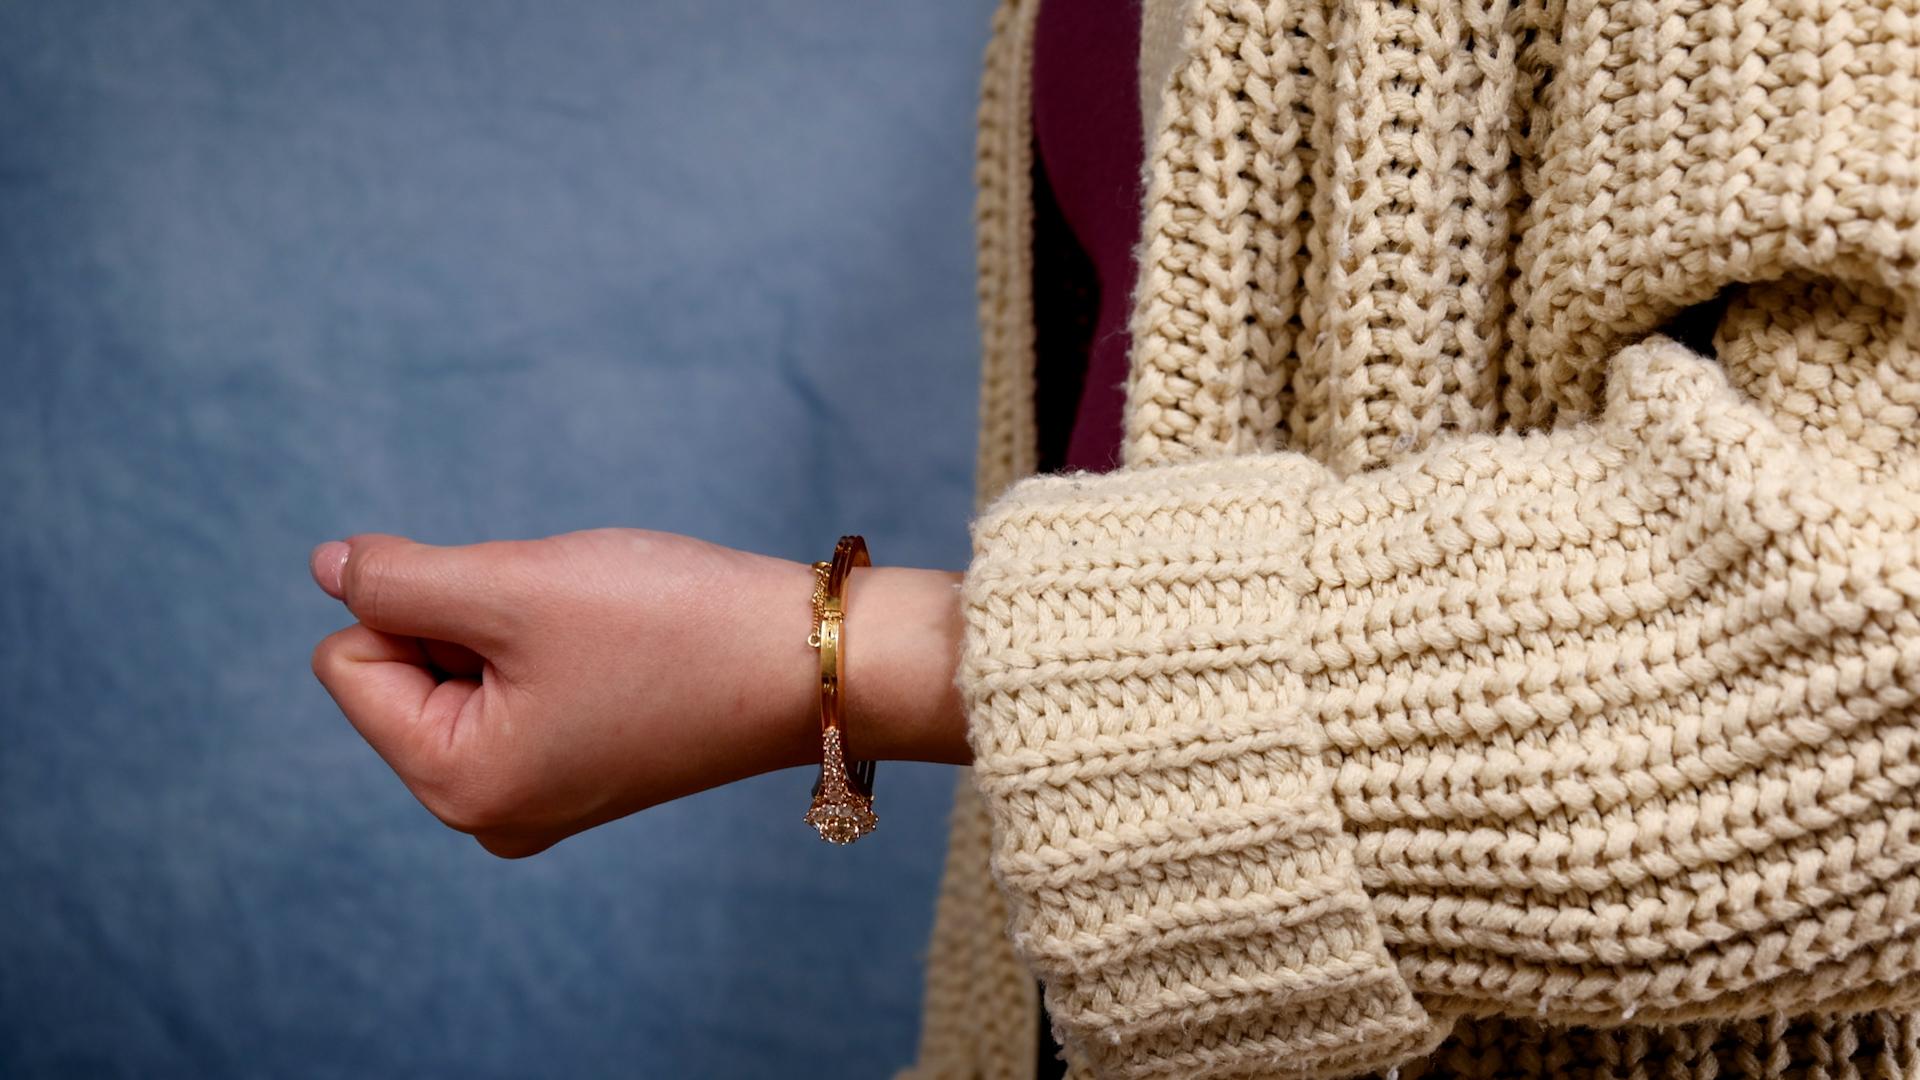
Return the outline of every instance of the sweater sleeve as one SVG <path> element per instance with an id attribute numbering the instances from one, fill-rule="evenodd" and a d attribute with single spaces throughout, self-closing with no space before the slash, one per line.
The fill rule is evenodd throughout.
<path id="1" fill-rule="evenodd" d="M 1393 467 L 1342 479 L 1300 454 L 1272 453 L 1020 480 L 975 517 L 960 674 L 977 784 L 992 812 L 991 863 L 1017 952 L 1038 976 L 1068 1058 L 1098 1076 L 1339 1076 L 1388 1067 L 1437 1045 L 1458 1016 L 1506 1014 L 1591 1025 L 1920 1005 L 1920 721 L 1920 488 L 1910 467 L 1869 480 L 1826 467 L 1735 388 L 1715 362 L 1657 336 L 1613 358 L 1601 417 L 1552 433 L 1461 436 Z"/>

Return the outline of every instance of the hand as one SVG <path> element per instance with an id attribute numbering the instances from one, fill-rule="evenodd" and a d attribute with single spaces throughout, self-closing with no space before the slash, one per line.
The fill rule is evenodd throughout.
<path id="1" fill-rule="evenodd" d="M 536 540 L 439 547 L 371 533 L 321 545 L 311 559 L 315 580 L 361 621 L 324 639 L 313 653 L 313 670 L 349 720 L 430 812 L 504 858 L 535 854 L 572 834 L 656 804 L 772 769 L 818 762 L 817 652 L 807 644 L 813 574 L 810 566 L 649 529 L 599 529 Z M 894 567 L 856 569 L 848 584 L 846 700 L 850 748 L 860 756 L 968 760 L 953 675 L 959 632 L 956 574 Z"/>

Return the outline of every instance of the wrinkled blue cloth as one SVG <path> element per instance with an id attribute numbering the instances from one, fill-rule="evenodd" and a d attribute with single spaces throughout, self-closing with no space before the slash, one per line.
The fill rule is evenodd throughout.
<path id="1" fill-rule="evenodd" d="M 620 524 L 667 529 L 800 560 L 824 557 L 841 531 L 865 534 L 880 564 L 964 566 L 978 368 L 969 223 L 973 108 L 990 4 L 419 3 L 82 2 L 0 4 L 0 911 L 0 1075 L 270 1076 L 876 1076 L 909 1059 L 953 772 L 945 767 L 882 765 L 877 834 L 847 850 L 824 845 L 801 822 L 811 775 L 786 771 L 654 809 L 520 862 L 500 862 L 432 819 L 349 727 L 308 671 L 312 644 L 349 618 L 308 581 L 304 558 L 314 542 L 370 529 L 448 543 Z"/>

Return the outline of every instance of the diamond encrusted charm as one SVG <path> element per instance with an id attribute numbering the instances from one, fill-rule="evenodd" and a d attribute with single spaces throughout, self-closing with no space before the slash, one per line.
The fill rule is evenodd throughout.
<path id="1" fill-rule="evenodd" d="M 817 829 L 822 839 L 835 844 L 848 844 L 869 833 L 877 826 L 877 815 L 872 811 L 872 797 L 862 795 L 850 785 L 838 728 L 830 728 L 823 732 L 822 771 L 804 821 Z"/>

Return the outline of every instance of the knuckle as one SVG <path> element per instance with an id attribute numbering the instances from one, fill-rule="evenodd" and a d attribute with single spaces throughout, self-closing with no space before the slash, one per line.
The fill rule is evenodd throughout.
<path id="1" fill-rule="evenodd" d="M 455 787 L 422 800 L 430 811 L 447 827 L 459 832 L 476 835 L 489 831 L 501 824 L 501 816 L 488 794 L 460 787 Z"/>
<path id="2" fill-rule="evenodd" d="M 315 677 L 324 685 L 330 685 L 338 673 L 341 662 L 342 646 L 340 635 L 337 631 L 320 640 L 313 649 L 310 658 L 310 666 Z"/>
<path id="3" fill-rule="evenodd" d="M 477 836 L 488 831 L 492 826 L 491 817 L 479 808 L 454 800 L 439 798 L 429 798 L 422 801 L 431 813 L 445 826 L 453 831 Z"/>
<path id="4" fill-rule="evenodd" d="M 456 763 L 426 802 L 429 810 L 448 827 L 457 831 L 477 836 L 513 827 L 520 819 L 523 800 L 515 794 L 517 785 L 499 770 L 477 766 L 473 761 Z"/>

